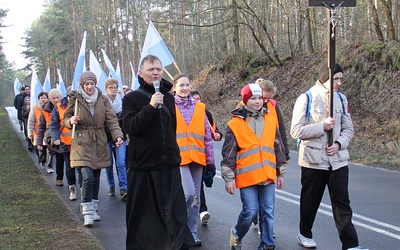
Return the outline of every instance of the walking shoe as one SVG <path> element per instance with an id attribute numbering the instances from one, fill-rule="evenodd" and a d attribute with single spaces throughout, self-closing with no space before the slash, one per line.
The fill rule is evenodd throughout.
<path id="1" fill-rule="evenodd" d="M 194 246 L 202 246 L 202 241 L 199 239 L 197 235 L 193 235 L 193 237 L 195 242 Z"/>
<path id="2" fill-rule="evenodd" d="M 47 169 L 47 173 L 50 173 L 48 174 L 53 173 L 54 173 L 54 172 L 53 168 L 49 167 Z"/>
<path id="3" fill-rule="evenodd" d="M 348 250 L 370 250 L 368 249 L 359 247 L 361 246 L 356 246 L 358 247 L 348 248 Z"/>
<path id="4" fill-rule="evenodd" d="M 63 186 L 63 180 L 56 180 L 56 186 Z"/>
<path id="5" fill-rule="evenodd" d="M 77 200 L 76 187 L 76 185 L 70 185 L 69 188 L 70 195 L 69 196 L 69 200 L 72 201 Z"/>
<path id="6" fill-rule="evenodd" d="M 275 246 L 272 246 L 262 245 L 260 246 L 259 246 L 257 250 L 274 250 L 275 248 Z"/>
<path id="7" fill-rule="evenodd" d="M 209 219 L 210 219 L 210 215 L 208 211 L 204 211 L 200 213 L 200 220 L 203 225 L 208 223 Z"/>
<path id="8" fill-rule="evenodd" d="M 311 238 L 307 238 L 302 235 L 299 233 L 297 237 L 298 240 L 300 245 L 301 245 L 306 248 L 316 248 L 316 244 L 314 240 Z"/>
<path id="9" fill-rule="evenodd" d="M 120 192 L 121 196 L 121 200 L 124 201 L 126 201 L 127 197 L 127 190 L 125 189 L 121 189 Z"/>
<path id="10" fill-rule="evenodd" d="M 109 188 L 108 196 L 115 196 L 115 188 L 113 187 L 111 188 Z"/>
<path id="11" fill-rule="evenodd" d="M 242 244 L 240 240 L 234 236 L 233 231 L 232 233 L 232 229 L 231 231 L 229 243 L 230 247 L 231 250 L 241 250 L 242 246 Z"/>

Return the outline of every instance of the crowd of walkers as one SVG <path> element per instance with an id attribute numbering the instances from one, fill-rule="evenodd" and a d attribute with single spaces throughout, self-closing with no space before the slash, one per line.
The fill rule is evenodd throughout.
<path id="1" fill-rule="evenodd" d="M 74 201 L 79 197 L 84 226 L 91 227 L 99 220 L 99 195 L 101 170 L 105 167 L 109 196 L 115 196 L 117 185 L 121 199 L 126 202 L 126 249 L 188 249 L 193 246 L 199 247 L 203 245 L 198 233 L 198 225 L 207 223 L 211 217 L 206 204 L 204 185 L 211 189 L 216 171 L 213 141 L 220 141 L 223 136 L 201 98 L 200 92 L 191 88 L 189 77 L 181 73 L 175 76 L 172 83 L 163 78 L 163 68 L 160 58 L 148 54 L 140 63 L 138 76 L 139 88 L 133 91 L 124 84 L 123 90 L 118 89 L 118 80 L 111 78 L 105 82 L 105 94 L 98 88 L 96 75 L 89 71 L 82 73 L 77 90 L 73 91 L 69 87 L 65 98 L 58 89 L 38 93 L 38 103 L 30 108 L 30 86 L 23 86 L 14 101 L 21 130 L 25 134 L 28 150 L 37 152 L 38 161 L 48 174 L 52 174 L 54 157 L 56 172 L 56 186 L 64 186 L 64 170 L 69 190 L 69 200 Z M 273 82 L 261 78 L 242 87 L 240 94 L 243 100 L 230 113 L 232 118 L 228 123 L 222 150 L 221 175 L 225 183 L 225 191 L 233 196 L 238 190 L 242 203 L 242 209 L 230 231 L 229 247 L 234 250 L 242 249 L 242 241 L 252 224 L 258 225 L 260 237 L 259 250 L 275 250 L 274 218 L 275 208 L 275 189 L 283 188 L 285 170 L 290 158 L 285 128 L 279 106 L 273 98 L 277 89 Z M 325 187 L 329 187 L 335 223 L 342 243 L 342 249 L 360 249 L 357 234 L 353 224 L 348 191 L 348 147 L 354 132 L 346 97 L 338 91 L 342 83 L 343 70 L 337 63 L 332 71 L 335 95 L 334 117 L 329 117 L 328 111 L 330 79 L 328 65 L 324 63 L 320 66 L 318 82 L 308 91 L 299 96 L 294 107 L 290 132 L 293 138 L 299 139 L 299 163 L 301 171 L 300 219 L 298 241 L 304 248 L 315 248 L 317 243 L 313 239 L 312 228 Z M 329 146 L 327 131 L 332 131 L 333 144 Z"/>

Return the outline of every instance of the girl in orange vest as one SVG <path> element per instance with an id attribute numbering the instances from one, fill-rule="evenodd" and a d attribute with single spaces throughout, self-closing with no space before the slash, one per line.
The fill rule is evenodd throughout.
<path id="1" fill-rule="evenodd" d="M 230 243 L 231 249 L 241 249 L 242 244 L 242 240 L 248 231 L 253 221 L 259 213 L 260 221 L 261 241 L 258 250 L 271 249 L 275 249 L 275 244 L 273 236 L 275 194 L 275 187 L 279 189 L 283 187 L 283 175 L 286 170 L 286 162 L 285 153 L 279 131 L 277 119 L 266 110 L 263 106 L 262 90 L 260 86 L 256 84 L 249 84 L 242 88 L 241 94 L 245 106 L 236 109 L 231 112 L 233 119 L 228 122 L 228 126 L 222 151 L 223 160 L 221 162 L 221 174 L 225 182 L 225 188 L 228 193 L 234 194 L 236 188 L 239 188 L 243 207 L 236 224 L 231 231 Z"/>
<path id="2" fill-rule="evenodd" d="M 39 130 L 39 122 L 41 114 L 43 110 L 44 105 L 48 102 L 48 96 L 46 92 L 40 92 L 38 95 L 38 103 L 34 106 L 29 114 L 28 121 L 28 137 L 31 141 L 34 147 L 37 148 L 37 154 L 39 162 L 42 166 L 42 168 L 46 168 L 46 151 L 45 146 L 43 147 L 37 143 L 37 139 Z M 52 173 L 54 172 L 53 168 L 48 168 L 47 171 L 48 173 Z"/>
<path id="3" fill-rule="evenodd" d="M 206 186 L 207 187 L 211 188 L 213 181 L 213 173 L 211 172 L 205 172 L 204 170 L 203 175 L 203 180 L 201 186 L 200 199 L 200 203 L 199 218 L 202 224 L 206 225 L 211 216 L 209 212 L 208 213 L 208 208 L 206 203 L 206 199 L 205 195 L 203 181 Z M 211 135 L 214 141 L 219 141 L 221 140 L 223 136 L 219 129 L 217 127 L 216 123 L 215 123 L 211 113 L 206 109 L 206 115 L 211 126 Z M 201 96 L 199 91 L 197 90 L 191 90 L 191 95 L 197 102 L 201 102 Z"/>
<path id="4" fill-rule="evenodd" d="M 177 74 L 174 78 L 175 101 L 177 125 L 177 142 L 180 149 L 181 162 L 180 167 L 181 176 L 188 214 L 188 226 L 193 236 L 196 246 L 201 246 L 202 242 L 198 237 L 197 232 L 199 221 L 200 197 L 200 192 L 202 181 L 202 176 L 204 167 L 213 172 L 215 176 L 215 165 L 212 136 L 211 135 L 211 129 L 206 114 L 204 104 L 195 100 L 190 94 L 191 89 L 188 77 L 183 74 Z"/>

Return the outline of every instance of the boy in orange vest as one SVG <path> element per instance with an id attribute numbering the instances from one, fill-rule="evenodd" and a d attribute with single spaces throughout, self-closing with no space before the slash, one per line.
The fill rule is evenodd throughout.
<path id="1" fill-rule="evenodd" d="M 241 249 L 242 244 L 242 240 L 248 231 L 254 219 L 259 215 L 260 220 L 261 241 L 258 250 L 271 249 L 275 249 L 275 243 L 273 235 L 275 193 L 275 187 L 279 189 L 283 188 L 283 175 L 286 170 L 286 163 L 285 152 L 279 131 L 277 118 L 272 115 L 263 106 L 262 90 L 260 86 L 256 84 L 249 84 L 242 88 L 241 94 L 245 106 L 236 109 L 231 112 L 233 119 L 228 122 L 228 126 L 222 151 L 223 160 L 221 162 L 221 174 L 225 182 L 225 188 L 227 192 L 233 195 L 237 187 L 239 188 L 243 207 L 236 224 L 231 230 L 230 245 L 233 250 Z"/>

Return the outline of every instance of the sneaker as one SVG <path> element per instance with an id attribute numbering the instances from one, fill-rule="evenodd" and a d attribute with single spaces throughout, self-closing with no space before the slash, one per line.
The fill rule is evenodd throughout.
<path id="1" fill-rule="evenodd" d="M 111 188 L 109 188 L 108 196 L 115 196 L 115 188 L 113 187 Z"/>
<path id="2" fill-rule="evenodd" d="M 275 246 L 272 246 L 262 245 L 258 247 L 257 250 L 274 250 L 275 248 Z"/>
<path id="3" fill-rule="evenodd" d="M 63 186 L 63 180 L 56 180 L 56 186 Z"/>
<path id="4" fill-rule="evenodd" d="M 301 245 L 306 248 L 316 248 L 316 244 L 314 240 L 311 238 L 307 238 L 302 235 L 299 233 L 297 237 L 298 240 L 300 245 Z"/>
<path id="5" fill-rule="evenodd" d="M 229 243 L 230 247 L 231 250 L 241 250 L 242 246 L 242 244 L 240 240 L 234 236 L 233 231 L 232 233 L 232 229 L 231 231 Z"/>
<path id="6" fill-rule="evenodd" d="M 128 200 L 127 199 L 127 190 L 125 189 L 121 189 L 120 192 L 121 196 L 121 200 L 124 201 Z"/>
<path id="7" fill-rule="evenodd" d="M 69 196 L 69 200 L 72 201 L 77 200 L 76 187 L 76 185 L 70 185 L 69 188 L 70 195 Z"/>
<path id="8" fill-rule="evenodd" d="M 46 169 L 46 164 L 45 163 L 41 163 L 41 167 L 43 170 Z"/>
<path id="9" fill-rule="evenodd" d="M 53 173 L 54 173 L 54 172 L 53 168 L 49 167 L 47 169 L 47 173 L 50 173 L 48 174 Z"/>
<path id="10" fill-rule="evenodd" d="M 210 215 L 208 211 L 204 211 L 200 213 L 200 220 L 203 225 L 208 223 L 209 219 L 210 219 Z"/>
<path id="11" fill-rule="evenodd" d="M 193 235 L 193 237 L 195 242 L 194 246 L 202 246 L 202 241 L 199 239 L 197 235 Z"/>
<path id="12" fill-rule="evenodd" d="M 258 223 L 258 217 L 256 217 L 252 222 L 253 225 L 257 225 Z"/>
<path id="13" fill-rule="evenodd" d="M 348 248 L 348 250 L 370 250 L 368 249 L 359 247 L 361 246 L 356 246 L 358 247 Z"/>

